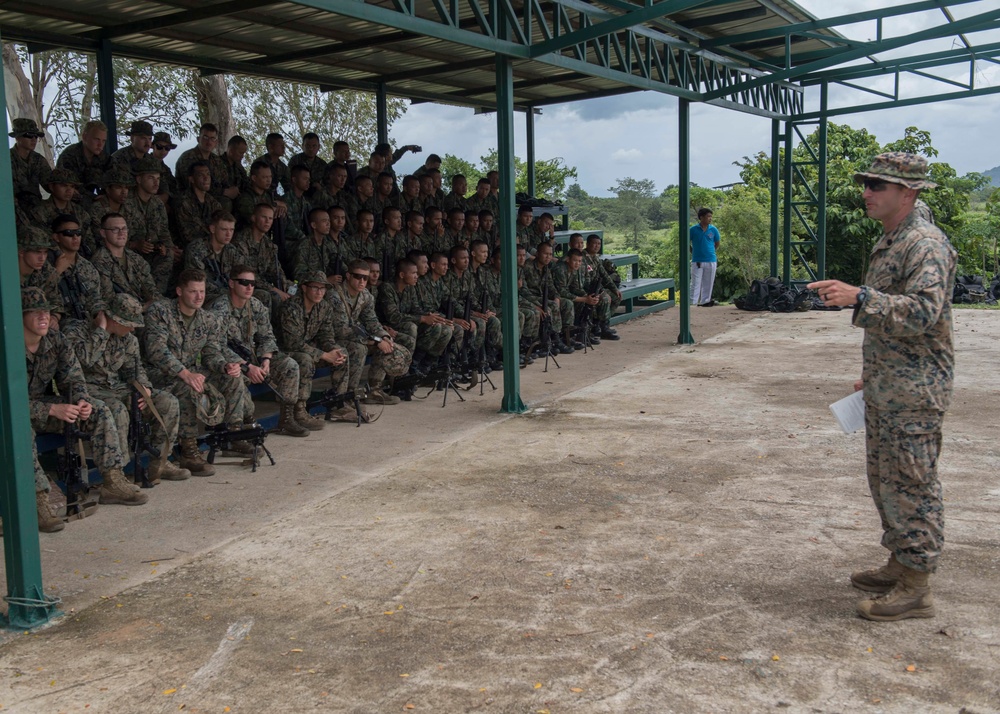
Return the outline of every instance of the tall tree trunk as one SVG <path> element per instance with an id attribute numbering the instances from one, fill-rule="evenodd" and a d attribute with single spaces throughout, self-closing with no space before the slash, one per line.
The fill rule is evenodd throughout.
<path id="1" fill-rule="evenodd" d="M 215 124 L 218 129 L 220 151 L 224 151 L 229 138 L 236 134 L 235 122 L 233 118 L 231 101 L 223 74 L 204 76 L 194 73 L 193 82 L 195 87 L 200 118 L 202 123 L 209 122 Z"/>
<path id="2" fill-rule="evenodd" d="M 26 118 L 33 119 L 39 127 L 43 126 L 42 120 L 39 109 L 36 104 L 30 81 L 26 75 L 13 45 L 9 43 L 4 43 L 2 51 L 5 87 L 5 98 L 7 112 L 11 118 Z M 47 134 L 39 143 L 37 149 L 46 159 L 49 163 L 53 163 L 52 141 Z"/>

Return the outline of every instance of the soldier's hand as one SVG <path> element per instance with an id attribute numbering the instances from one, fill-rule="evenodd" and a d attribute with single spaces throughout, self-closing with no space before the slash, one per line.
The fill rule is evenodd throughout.
<path id="1" fill-rule="evenodd" d="M 258 384 L 262 383 L 265 379 L 266 375 L 265 371 L 253 364 L 249 364 L 247 367 L 247 375 L 251 383 Z"/>
<path id="2" fill-rule="evenodd" d="M 93 406 L 85 400 L 81 400 L 76 404 L 79 408 L 79 419 L 86 421 L 90 417 L 93 411 Z"/>
<path id="3" fill-rule="evenodd" d="M 343 281 L 343 276 L 339 275 L 332 274 L 327 276 L 327 280 L 332 283 L 336 285 L 340 285 Z"/>
<path id="4" fill-rule="evenodd" d="M 323 360 L 334 366 L 338 366 L 344 363 L 347 359 L 345 354 L 340 349 L 335 349 L 324 353 L 321 357 Z"/>
<path id="5" fill-rule="evenodd" d="M 144 254 L 149 254 L 154 251 L 155 247 L 152 243 L 147 240 L 140 240 L 136 242 L 136 248 L 137 252 Z"/>
<path id="6" fill-rule="evenodd" d="M 70 423 L 75 422 L 80 414 L 80 407 L 75 404 L 52 404 L 49 409 L 48 416 Z"/>
<path id="7" fill-rule="evenodd" d="M 837 280 L 823 280 L 807 284 L 808 289 L 815 290 L 826 306 L 839 306 L 843 307 L 855 305 L 857 299 L 859 288 Z"/>
<path id="8" fill-rule="evenodd" d="M 175 245 L 171 248 L 172 252 L 172 256 L 175 263 L 176 263 L 182 260 L 184 255 L 184 250 L 179 247 Z"/>
<path id="9" fill-rule="evenodd" d="M 392 339 L 394 339 L 398 335 L 398 331 L 388 326 L 383 325 L 383 327 Z"/>
<path id="10" fill-rule="evenodd" d="M 192 388 L 195 392 L 200 394 L 204 391 L 205 375 L 199 373 L 195 373 L 186 369 L 178 373 L 178 377 Z"/>
<path id="11" fill-rule="evenodd" d="M 273 291 L 279 298 L 282 302 L 290 298 L 290 295 L 286 292 L 279 290 L 276 287 Z"/>
<path id="12" fill-rule="evenodd" d="M 141 412 L 146 410 L 146 402 L 144 398 L 143 397 L 139 397 L 137 401 L 137 404 L 140 411 Z"/>
<path id="13" fill-rule="evenodd" d="M 281 218 L 287 215 L 288 210 L 287 205 L 284 201 L 278 200 L 275 206 L 275 218 Z"/>
<path id="14" fill-rule="evenodd" d="M 223 196 L 230 199 L 235 199 L 240 195 L 240 191 L 238 187 L 232 186 L 223 190 Z"/>
<path id="15" fill-rule="evenodd" d="M 863 380 L 859 379 L 854 382 L 854 391 L 859 391 L 863 390 L 864 384 L 863 385 Z"/>
<path id="16" fill-rule="evenodd" d="M 99 310 L 94 318 L 94 325 L 103 330 L 107 330 L 107 319 L 104 310 Z"/>
<path id="17" fill-rule="evenodd" d="M 51 312 L 50 317 L 49 326 L 50 330 L 59 330 L 59 327 L 61 316 L 59 313 Z"/>
<path id="18" fill-rule="evenodd" d="M 241 372 L 241 368 L 240 363 L 236 362 L 231 363 L 226 363 L 224 366 L 224 371 L 228 376 L 235 377 L 239 376 Z"/>
<path id="19" fill-rule="evenodd" d="M 587 295 L 586 298 L 586 303 L 592 306 L 599 304 L 599 296 L 593 295 Z"/>
<path id="20" fill-rule="evenodd" d="M 384 339 L 376 345 L 380 352 L 384 354 L 390 354 L 393 350 L 393 346 L 392 342 L 388 339 Z"/>
<path id="21" fill-rule="evenodd" d="M 72 264 L 70 254 L 60 252 L 55 261 L 55 270 L 59 275 L 66 271 Z"/>

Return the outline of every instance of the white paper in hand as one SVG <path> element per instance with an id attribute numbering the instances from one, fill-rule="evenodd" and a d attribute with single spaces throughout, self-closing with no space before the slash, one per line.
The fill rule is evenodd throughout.
<path id="1" fill-rule="evenodd" d="M 863 398 L 863 391 L 855 391 L 850 395 L 830 405 L 830 409 L 843 432 L 849 434 L 865 428 L 865 404 Z"/>

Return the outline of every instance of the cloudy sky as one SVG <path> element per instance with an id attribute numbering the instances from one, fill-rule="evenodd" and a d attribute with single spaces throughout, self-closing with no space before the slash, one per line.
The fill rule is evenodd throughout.
<path id="1" fill-rule="evenodd" d="M 591 194 L 603 195 L 622 177 L 652 179 L 659 190 L 678 181 L 677 101 L 660 93 L 644 92 L 636 94 L 548 107 L 535 120 L 537 158 L 562 157 L 567 164 L 577 167 L 581 186 Z M 900 137 L 909 125 L 929 130 L 941 161 L 949 162 L 960 174 L 1000 166 L 1000 142 L 996 141 L 1000 99 L 998 95 L 844 116 L 832 120 L 871 131 L 883 144 Z M 770 120 L 698 103 L 691 107 L 692 180 L 700 185 L 715 186 L 738 181 L 738 169 L 732 162 L 770 147 Z M 496 146 L 495 114 L 476 115 L 469 109 L 422 104 L 412 107 L 392 128 L 392 140 L 398 144 L 418 143 L 427 152 L 455 154 L 474 161 Z M 870 0 L 800 0 L 799 5 L 820 18 L 872 9 Z M 911 17 L 886 19 L 884 37 L 902 36 L 942 22 L 940 10 Z M 953 49 L 961 40 L 949 38 L 881 55 L 880 59 Z M 831 87 L 831 106 L 859 104 L 875 100 L 874 95 Z M 977 87 L 1000 86 L 1000 67 L 986 62 L 977 64 Z M 953 8 L 957 19 L 1000 8 L 1000 0 L 982 0 Z M 836 28 L 847 37 L 865 40 L 875 38 L 874 22 Z M 940 76 L 967 82 L 968 64 L 934 71 Z M 977 44 L 1000 41 L 1000 30 L 968 35 Z M 524 121 L 517 121 L 516 149 L 519 156 L 525 156 Z M 409 155 L 398 166 L 403 171 L 417 166 L 423 159 Z M 818 110 L 818 91 L 807 93 L 806 110 Z M 907 80 L 916 91 L 932 86 L 930 80 Z M 865 85 L 891 91 L 891 79 Z M 881 5 L 901 5 L 905 0 L 884 0 Z M 935 83 L 937 94 L 951 89 Z"/>

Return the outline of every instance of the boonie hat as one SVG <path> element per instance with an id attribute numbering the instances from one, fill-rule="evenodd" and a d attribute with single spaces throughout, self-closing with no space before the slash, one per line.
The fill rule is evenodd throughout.
<path id="1" fill-rule="evenodd" d="M 138 120 L 140 121 L 132 121 L 130 130 L 125 135 L 130 136 L 136 135 L 153 137 L 154 133 L 152 124 L 146 121 Z"/>
<path id="2" fill-rule="evenodd" d="M 56 168 L 51 171 L 46 185 L 60 184 L 79 185 L 79 182 L 75 173 L 65 168 Z"/>
<path id="3" fill-rule="evenodd" d="M 45 294 L 41 288 L 35 287 L 29 287 L 21 289 L 22 312 L 26 312 L 40 310 L 53 310 L 52 306 L 48 304 Z"/>
<path id="4" fill-rule="evenodd" d="M 312 283 L 321 284 L 328 288 L 333 286 L 327 279 L 326 275 L 321 271 L 314 271 L 308 275 L 301 281 L 302 285 Z"/>
<path id="5" fill-rule="evenodd" d="M 52 237 L 49 231 L 40 227 L 32 225 L 22 225 L 17 228 L 17 245 L 19 250 L 47 250 L 53 247 Z"/>
<path id="6" fill-rule="evenodd" d="M 44 132 L 41 131 L 34 120 L 29 118 L 14 118 L 11 125 L 12 131 L 7 135 L 14 138 L 22 136 L 40 138 L 44 136 Z"/>
<path id="7" fill-rule="evenodd" d="M 121 166 L 117 166 L 103 173 L 101 181 L 101 186 L 106 189 L 112 185 L 118 185 L 130 187 L 135 185 L 135 181 L 131 171 Z"/>
<path id="8" fill-rule="evenodd" d="M 107 301 L 106 312 L 107 316 L 123 326 L 138 328 L 144 325 L 142 310 L 142 304 L 133 296 L 122 292 L 114 295 Z"/>
<path id="9" fill-rule="evenodd" d="M 927 179 L 928 162 L 926 158 L 920 155 L 903 152 L 888 152 L 876 156 L 871 167 L 868 172 L 854 173 L 854 180 L 860 184 L 866 179 L 878 180 L 902 185 L 912 189 L 928 189 L 935 188 L 937 184 Z"/>
<path id="10" fill-rule="evenodd" d="M 143 174 L 150 173 L 160 175 L 163 168 L 163 162 L 151 155 L 147 155 L 137 161 L 133 169 L 132 173 L 137 176 Z"/>
<path id="11" fill-rule="evenodd" d="M 177 144 L 172 142 L 169 133 L 165 132 L 156 132 L 153 137 L 153 143 L 165 145 L 171 150 L 177 148 Z"/>

